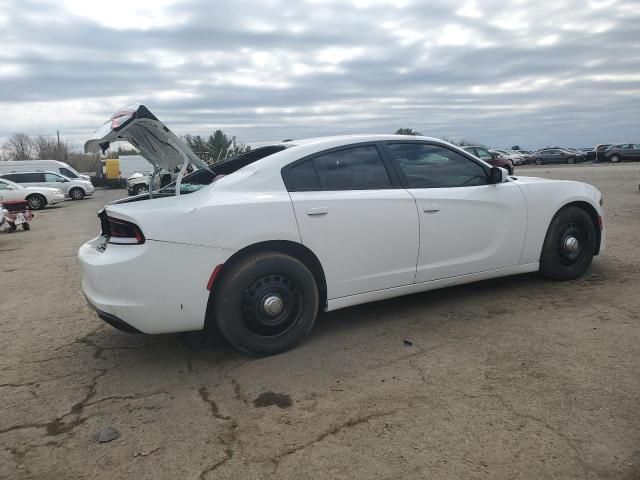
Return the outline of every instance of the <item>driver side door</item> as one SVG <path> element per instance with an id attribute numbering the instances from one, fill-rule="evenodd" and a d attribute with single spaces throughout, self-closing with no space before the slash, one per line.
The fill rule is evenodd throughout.
<path id="1" fill-rule="evenodd" d="M 415 282 L 418 283 L 499 269 L 519 265 L 525 238 L 527 217 L 525 198 L 517 184 L 511 181 L 499 184 L 490 184 L 487 166 L 470 157 L 443 145 L 413 142 L 386 143 L 387 151 L 395 165 L 405 187 L 416 200 L 420 225 L 420 244 Z"/>

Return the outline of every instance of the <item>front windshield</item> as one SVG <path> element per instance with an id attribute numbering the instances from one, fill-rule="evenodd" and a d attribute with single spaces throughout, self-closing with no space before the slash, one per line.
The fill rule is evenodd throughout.
<path id="1" fill-rule="evenodd" d="M 16 189 L 20 189 L 25 188 L 25 187 L 7 179 L 0 179 L 0 182 L 8 185 Z"/>

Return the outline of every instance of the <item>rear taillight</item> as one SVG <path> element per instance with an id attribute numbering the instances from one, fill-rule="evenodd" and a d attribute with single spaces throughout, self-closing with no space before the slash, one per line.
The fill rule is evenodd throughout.
<path id="1" fill-rule="evenodd" d="M 106 234 L 107 242 L 113 244 L 142 244 L 145 242 L 145 238 L 139 227 L 134 223 L 120 219 L 107 216 L 106 219 L 107 226 L 107 231 L 102 233 Z"/>

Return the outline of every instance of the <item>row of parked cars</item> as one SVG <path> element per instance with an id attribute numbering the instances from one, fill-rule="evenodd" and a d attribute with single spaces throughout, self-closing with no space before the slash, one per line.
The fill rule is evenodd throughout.
<path id="1" fill-rule="evenodd" d="M 539 165 L 557 163 L 565 163 L 569 164 L 588 161 L 602 162 L 607 161 L 614 162 L 640 160 L 640 144 L 600 144 L 595 147 L 582 148 L 555 147 L 542 149 L 535 151 L 492 149 L 490 152 L 511 160 L 514 165 L 529 164 L 537 164 Z"/>
<path id="2" fill-rule="evenodd" d="M 0 203 L 25 200 L 31 210 L 39 210 L 44 208 L 48 205 L 54 205 L 62 202 L 67 199 L 78 200 L 93 195 L 95 189 L 88 177 L 79 173 L 66 163 L 53 160 L 28 160 L 24 161 L 12 161 L 0 162 Z"/>

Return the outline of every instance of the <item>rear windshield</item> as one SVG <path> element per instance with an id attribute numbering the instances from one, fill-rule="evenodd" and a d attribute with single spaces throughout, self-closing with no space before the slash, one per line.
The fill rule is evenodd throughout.
<path id="1" fill-rule="evenodd" d="M 232 173 L 248 165 L 266 157 L 281 151 L 287 148 L 287 146 L 281 145 L 274 145 L 259 148 L 212 165 L 207 169 L 200 169 L 184 177 L 181 184 L 180 191 L 181 194 L 194 192 L 212 183 L 216 180 Z M 175 192 L 175 181 L 159 190 L 164 193 L 171 193 Z"/>

